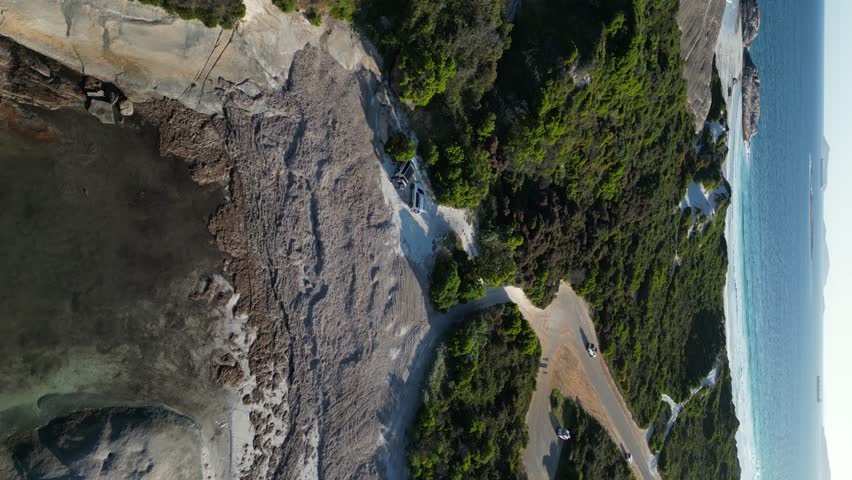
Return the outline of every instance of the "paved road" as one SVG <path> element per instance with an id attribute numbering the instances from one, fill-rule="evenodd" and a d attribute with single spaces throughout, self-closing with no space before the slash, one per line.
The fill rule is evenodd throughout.
<path id="1" fill-rule="evenodd" d="M 550 366 L 557 355 L 573 354 L 578 359 L 590 391 L 586 396 L 584 408 L 604 413 L 607 418 L 599 419 L 610 429 L 610 433 L 622 450 L 633 455 L 633 469 L 637 478 L 645 480 L 655 480 L 659 478 L 650 466 L 652 456 L 645 440 L 644 432 L 636 426 L 617 389 L 601 356 L 592 359 L 585 352 L 585 340 L 598 343 L 586 304 L 567 285 L 563 283 L 555 300 L 546 310 L 540 310 L 531 305 L 518 289 L 507 289 L 508 295 L 512 301 L 518 304 L 525 317 L 530 321 L 542 344 L 542 363 L 537 376 L 537 386 L 527 418 L 530 440 L 524 454 L 524 464 L 531 480 L 542 480 L 554 478 L 562 443 L 554 434 L 557 426 L 556 418 L 550 413 L 549 396 L 553 388 L 558 388 L 567 394 L 573 394 L 560 385 L 560 378 L 556 374 L 556 368 Z M 574 438 L 568 442 L 581 442 L 583 438 Z M 589 405 L 595 401 L 599 405 Z M 567 348 L 574 351 L 561 351 Z"/>
<path id="2" fill-rule="evenodd" d="M 602 356 L 592 359 L 585 351 L 586 341 L 598 342 L 587 304 L 575 294 L 568 284 L 562 284 L 555 300 L 543 311 L 530 303 L 521 289 L 513 287 L 489 289 L 485 297 L 475 302 L 454 307 L 445 315 L 451 324 L 467 315 L 493 305 L 510 301 L 516 304 L 537 333 L 542 346 L 542 358 L 537 377 L 537 382 L 527 419 L 530 439 L 524 454 L 523 462 L 530 480 L 547 480 L 554 479 L 563 442 L 556 437 L 557 420 L 550 412 L 549 396 L 553 388 L 559 388 L 564 394 L 577 395 L 564 385 L 564 376 L 558 374 L 555 359 L 569 357 L 578 373 L 587 389 L 583 396 L 583 406 L 587 411 L 596 412 L 605 417 L 599 419 L 623 451 L 632 453 L 634 460 L 632 467 L 636 478 L 643 480 L 658 480 L 659 476 L 650 466 L 652 456 L 643 431 L 637 427 L 610 375 Z M 583 438 L 574 438 L 568 442 L 580 442 Z"/>

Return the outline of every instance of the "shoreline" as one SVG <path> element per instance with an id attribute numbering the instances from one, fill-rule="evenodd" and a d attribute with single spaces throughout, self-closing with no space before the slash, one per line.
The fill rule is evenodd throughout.
<path id="1" fill-rule="evenodd" d="M 739 205 L 742 198 L 740 160 L 749 156 L 748 142 L 744 140 L 742 81 L 733 86 L 731 78 L 743 78 L 743 36 L 740 0 L 733 0 L 726 8 L 716 49 L 717 65 L 725 93 L 730 87 L 731 95 L 726 97 L 729 119 L 729 153 L 722 167 L 724 177 L 732 185 L 731 205 L 727 211 L 725 221 L 725 236 L 728 247 L 728 265 L 724 295 L 726 349 L 730 368 L 734 408 L 739 424 L 736 435 L 737 455 L 743 479 L 760 479 L 753 420 L 748 349 L 748 334 L 741 310 L 743 306 L 741 301 L 742 263 L 739 254 L 740 231 L 738 227 L 741 221 Z"/>

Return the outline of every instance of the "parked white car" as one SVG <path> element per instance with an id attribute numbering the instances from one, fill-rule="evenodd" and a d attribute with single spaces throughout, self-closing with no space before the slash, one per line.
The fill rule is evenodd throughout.
<path id="1" fill-rule="evenodd" d="M 596 345 L 592 343 L 588 343 L 586 347 L 588 353 L 591 358 L 596 358 L 598 353 L 597 354 L 597 349 Z"/>
<path id="2" fill-rule="evenodd" d="M 562 427 L 559 427 L 557 431 L 557 437 L 563 440 L 569 440 L 571 437 L 569 430 L 566 429 Z"/>

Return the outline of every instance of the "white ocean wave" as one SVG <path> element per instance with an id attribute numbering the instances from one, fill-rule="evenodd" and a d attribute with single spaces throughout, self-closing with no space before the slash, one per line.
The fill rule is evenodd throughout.
<path id="1" fill-rule="evenodd" d="M 741 423 L 735 436 L 742 479 L 760 479 L 759 461 L 756 440 L 749 366 L 749 346 L 748 329 L 743 309 L 744 304 L 743 279 L 743 262 L 741 245 L 742 233 L 741 229 L 742 221 L 743 175 L 748 168 L 750 153 L 749 148 L 742 136 L 742 106 L 740 84 L 733 84 L 731 90 L 732 95 L 729 100 L 729 153 L 722 170 L 732 189 L 731 204 L 727 211 L 725 236 L 727 241 L 729 262 L 726 282 L 724 303 L 726 322 L 727 351 L 731 374 L 733 400 L 736 416 Z M 738 17 L 739 1 L 735 0 L 727 6 L 717 49 L 720 73 L 725 80 L 741 76 L 741 36 Z"/>

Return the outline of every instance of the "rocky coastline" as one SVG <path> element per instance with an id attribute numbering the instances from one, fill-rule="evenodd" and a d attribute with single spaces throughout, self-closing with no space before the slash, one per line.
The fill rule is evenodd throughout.
<path id="1" fill-rule="evenodd" d="M 401 454 L 387 451 L 397 426 L 392 407 L 407 378 L 411 361 L 430 329 L 421 283 L 400 248 L 400 234 L 380 184 L 384 173 L 378 149 L 388 125 L 382 85 L 373 59 L 346 25 L 331 23 L 324 31 L 296 25 L 297 38 L 279 37 L 286 45 L 267 46 L 259 35 L 264 22 L 298 22 L 302 16 L 286 16 L 264 2 L 255 2 L 239 32 L 225 44 L 211 41 L 212 53 L 195 44 L 192 51 L 204 78 L 195 83 L 192 76 L 158 84 L 155 72 L 133 69 L 132 38 L 164 30 L 195 32 L 199 25 L 165 17 L 145 6 L 110 0 L 111 9 L 79 4 L 71 14 L 76 26 L 69 40 L 36 44 L 29 25 L 48 29 L 29 15 L 34 5 L 20 1 L 0 25 L 0 61 L 0 119 L 35 132 L 45 128 L 27 108 L 88 110 L 104 123 L 155 131 L 161 157 L 186 163 L 195 183 L 220 187 L 226 199 L 207 219 L 211 238 L 225 259 L 220 269 L 232 295 L 215 295 L 216 284 L 200 293 L 223 299 L 221 308 L 244 324 L 221 341 L 234 347 L 199 360 L 208 363 L 209 381 L 238 399 L 224 418 L 191 418 L 200 425 L 202 441 L 222 430 L 230 436 L 230 453 L 216 455 L 227 465 L 215 466 L 203 458 L 204 478 L 381 478 L 387 459 Z M 110 34 L 112 52 L 103 53 L 99 25 Z M 205 64 L 208 54 L 222 57 L 218 63 Z M 169 57 L 153 62 L 155 66 L 179 61 Z M 68 51 L 83 58 L 78 69 Z M 217 32 L 201 35 L 201 44 Z M 356 205 L 358 213 L 342 207 Z M 53 19 L 55 7 L 44 16 Z M 240 69 L 250 59 L 252 68 Z M 86 47 L 97 39 L 97 48 Z"/>
<path id="2" fill-rule="evenodd" d="M 740 8 L 740 12 L 742 24 L 743 39 L 743 43 L 746 48 L 750 47 L 758 34 L 761 20 L 759 5 L 759 0 L 741 0 Z"/>
<path id="3" fill-rule="evenodd" d="M 760 76 L 758 70 L 751 57 L 749 49 L 757 36 L 761 20 L 758 0 L 741 0 L 740 7 L 741 24 L 743 39 L 743 66 L 742 79 L 743 129 L 744 140 L 749 141 L 757 134 L 760 111 Z"/>
<path id="4" fill-rule="evenodd" d="M 745 140 L 749 141 L 757 134 L 758 128 L 758 123 L 761 109 L 759 89 L 760 85 L 760 75 L 752 59 L 748 49 L 743 49 L 742 95 L 743 109 L 743 135 Z"/>

